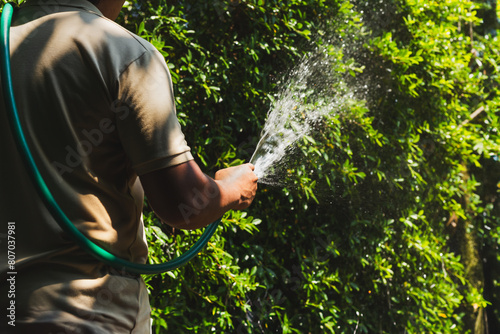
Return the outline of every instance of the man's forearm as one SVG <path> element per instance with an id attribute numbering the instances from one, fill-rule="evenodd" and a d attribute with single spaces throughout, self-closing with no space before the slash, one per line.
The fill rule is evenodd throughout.
<path id="1" fill-rule="evenodd" d="M 257 186 L 257 178 L 252 171 L 254 167 L 248 164 L 221 170 L 216 173 L 215 180 L 202 173 L 195 161 L 189 161 L 180 165 L 167 168 L 141 176 L 141 180 L 150 204 L 157 215 L 165 222 L 173 227 L 185 229 L 195 229 L 203 227 L 218 219 L 227 211 L 231 209 L 243 209 L 249 206 L 254 197 Z"/>

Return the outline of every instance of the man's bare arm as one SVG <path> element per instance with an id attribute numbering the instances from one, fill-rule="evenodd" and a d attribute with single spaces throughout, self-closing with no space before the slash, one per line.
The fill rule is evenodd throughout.
<path id="1" fill-rule="evenodd" d="M 140 179 L 146 195 L 153 210 L 164 222 L 174 227 L 184 229 L 195 229 L 203 227 L 218 219 L 227 211 L 233 209 L 246 209 L 254 199 L 257 188 L 257 177 L 253 172 L 254 166 L 250 164 L 219 170 L 213 179 L 203 173 L 197 164 L 193 160 L 182 164 L 166 168 L 143 175 Z"/>

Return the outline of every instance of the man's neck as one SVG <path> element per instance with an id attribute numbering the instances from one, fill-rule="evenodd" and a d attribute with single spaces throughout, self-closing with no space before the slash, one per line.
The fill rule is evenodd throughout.
<path id="1" fill-rule="evenodd" d="M 125 1 L 126 0 L 88 0 L 93 3 L 94 3 L 104 16 L 114 21 L 118 16 Z"/>

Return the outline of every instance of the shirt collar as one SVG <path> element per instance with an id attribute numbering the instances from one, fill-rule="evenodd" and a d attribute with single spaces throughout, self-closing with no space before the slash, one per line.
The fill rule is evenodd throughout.
<path id="1" fill-rule="evenodd" d="M 34 6 L 41 7 L 44 12 L 51 13 L 58 12 L 59 7 L 64 7 L 66 8 L 71 7 L 77 9 L 81 9 L 98 14 L 98 15 L 103 16 L 103 15 L 97 7 L 89 1 L 85 0 L 27 0 L 23 6 Z"/>

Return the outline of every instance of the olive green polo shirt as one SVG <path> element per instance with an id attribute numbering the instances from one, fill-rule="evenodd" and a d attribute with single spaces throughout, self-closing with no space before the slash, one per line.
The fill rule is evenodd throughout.
<path id="1" fill-rule="evenodd" d="M 189 161 L 192 157 L 176 116 L 170 73 L 161 54 L 149 43 L 104 17 L 94 5 L 84 0 L 28 0 L 15 16 L 11 33 L 11 51 L 14 89 L 22 124 L 37 165 L 56 200 L 78 229 L 96 243 L 118 256 L 131 261 L 144 263 L 148 255 L 141 215 L 144 195 L 137 181 L 139 175 Z M 149 331 L 149 310 L 147 292 L 141 278 L 122 275 L 99 263 L 76 246 L 54 221 L 36 193 L 14 143 L 2 102 L 0 109 L 0 230 L 1 309 L 5 311 L 7 306 L 5 273 L 9 271 L 7 260 L 7 222 L 15 222 L 15 238 L 16 276 L 15 281 L 16 329 L 24 328 L 33 333 L 76 333 L 145 333 Z M 4 327 L 7 322 L 5 316 L 0 319 L 0 332 L 8 333 Z"/>

